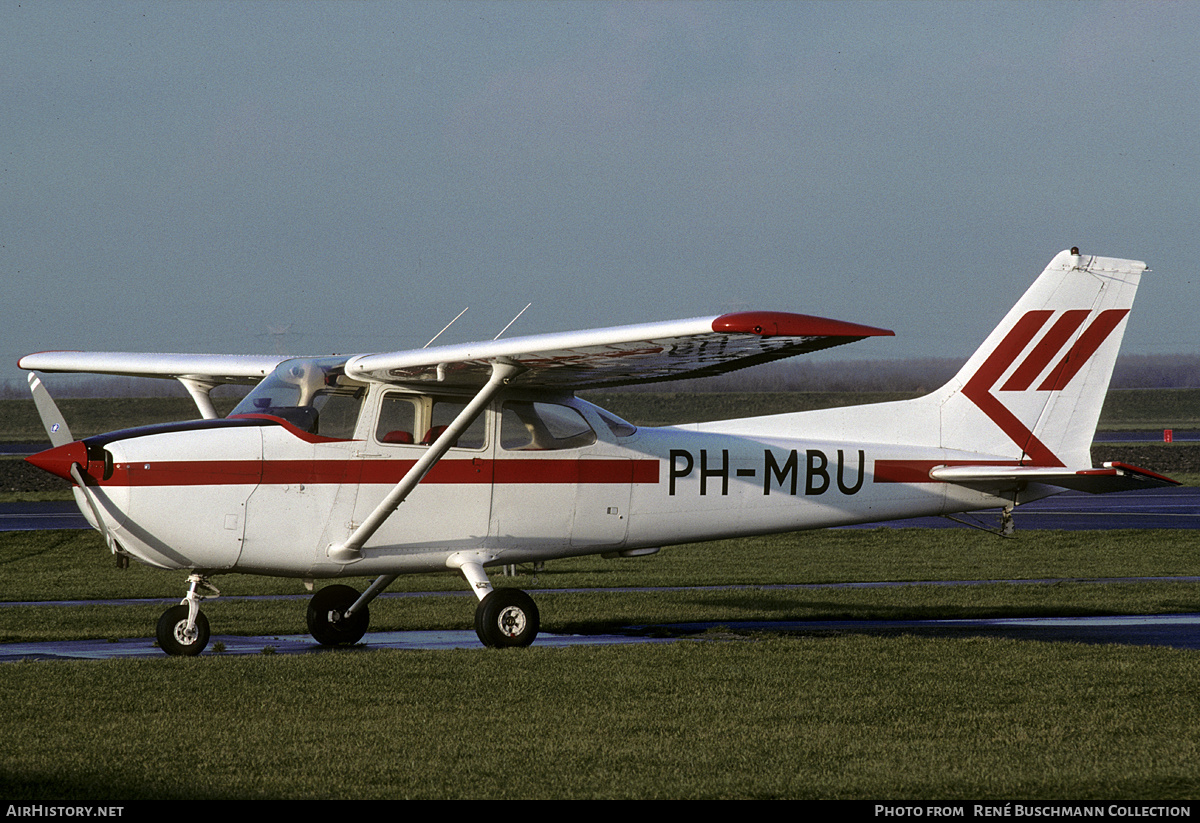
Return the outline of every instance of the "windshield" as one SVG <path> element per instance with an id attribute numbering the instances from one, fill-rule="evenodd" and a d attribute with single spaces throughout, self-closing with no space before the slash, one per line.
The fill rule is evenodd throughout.
<path id="1" fill-rule="evenodd" d="M 307 432 L 333 437 L 352 438 L 362 399 L 365 394 L 365 385 L 346 378 L 344 374 L 345 357 L 291 359 L 283 362 L 242 400 L 231 413 L 230 417 L 248 414 L 266 414 L 281 418 Z"/>

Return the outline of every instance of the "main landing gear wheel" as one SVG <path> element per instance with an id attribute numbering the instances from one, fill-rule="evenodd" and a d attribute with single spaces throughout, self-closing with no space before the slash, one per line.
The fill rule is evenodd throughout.
<path id="1" fill-rule="evenodd" d="M 187 631 L 189 608 L 188 604 L 181 604 L 166 610 L 158 621 L 156 633 L 160 648 L 169 655 L 178 656 L 192 656 L 200 654 L 206 646 L 210 637 L 210 629 L 207 617 L 201 612 L 197 612 L 195 625 L 191 632 Z"/>
<path id="2" fill-rule="evenodd" d="M 342 585 L 332 585 L 319 590 L 310 601 L 307 612 L 307 623 L 310 633 L 320 644 L 328 646 L 352 645 L 361 640 L 369 624 L 369 612 L 367 607 L 363 607 L 348 618 L 344 616 L 345 611 L 358 600 L 359 594 L 354 588 Z"/>
<path id="3" fill-rule="evenodd" d="M 475 628 L 480 641 L 487 647 L 521 647 L 530 645 L 536 637 L 540 626 L 539 610 L 531 597 L 521 590 L 509 588 L 495 589 L 479 602 L 475 616 Z"/>

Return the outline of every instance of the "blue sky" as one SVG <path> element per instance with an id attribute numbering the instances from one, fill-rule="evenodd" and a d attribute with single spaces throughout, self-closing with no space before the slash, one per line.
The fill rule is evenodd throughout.
<path id="1" fill-rule="evenodd" d="M 2 2 L 0 6 L 0 272 L 6 298 L 0 335 L 1 377 L 16 377 L 15 358 L 42 349 L 232 352 L 365 352 L 420 347 L 464 307 L 471 308 L 440 342 L 490 338 L 532 300 L 510 335 L 696 316 L 752 308 L 793 311 L 892 328 L 898 337 L 857 343 L 856 355 L 883 358 L 967 356 L 1057 251 L 1068 247 L 1150 263 L 1125 341 L 1127 353 L 1198 353 L 1200 126 L 1200 4 L 1192 2 L 920 3 L 541 3 Z"/>

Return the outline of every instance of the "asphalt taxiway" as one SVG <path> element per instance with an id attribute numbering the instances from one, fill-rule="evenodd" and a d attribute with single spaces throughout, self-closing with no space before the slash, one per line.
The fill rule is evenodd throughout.
<path id="1" fill-rule="evenodd" d="M 943 637 L 994 637 L 1051 642 L 1163 646 L 1180 649 L 1200 649 L 1200 614 L 1137 616 L 1025 618 L 954 620 L 714 622 L 631 627 L 616 634 L 539 634 L 535 647 L 677 642 L 687 640 L 719 642 L 745 638 L 756 633 L 797 636 L 826 636 L 856 634 Z M 308 635 L 255 636 L 213 635 L 203 656 L 264 654 L 357 653 L 383 649 L 420 650 L 483 649 L 473 630 L 368 633 L 355 647 L 333 649 L 319 645 Z M 94 640 L 0 644 L 0 663 L 27 660 L 55 660 L 151 658 L 164 656 L 151 637 L 112 641 Z"/>
<path id="2" fill-rule="evenodd" d="M 1200 649 L 1200 613 L 1164 615 L 903 620 L 750 621 L 724 621 L 621 626 L 586 634 L 540 633 L 534 645 L 544 647 L 674 642 L 684 640 L 719 642 L 761 634 L 800 636 L 828 636 L 852 634 L 891 635 L 905 634 L 932 637 L 996 637 L 1053 642 L 1163 646 L 1180 649 Z M 464 648 L 483 649 L 473 630 L 369 632 L 355 647 L 332 649 L 319 645 L 307 634 L 261 636 L 212 635 L 204 655 L 351 653 L 383 649 L 431 650 Z M 158 657 L 163 655 L 152 637 L 111 640 L 86 640 L 0 644 L 0 663 L 27 660 L 109 659 Z M 939 581 L 887 583 L 812 584 L 776 586 L 694 587 L 706 589 L 773 589 L 874 588 L 905 586 L 1047 585 L 1088 582 L 1099 583 L 1200 582 L 1196 577 L 1104 579 Z M 176 601 L 114 600 L 0 603 L 0 618 L 4 608 L 31 606 L 114 605 L 161 602 L 168 605 Z M 308 599 L 304 595 L 246 599 Z M 470 592 L 445 592 L 438 596 L 469 596 Z M 394 593 L 382 597 L 409 597 L 425 595 Z"/>

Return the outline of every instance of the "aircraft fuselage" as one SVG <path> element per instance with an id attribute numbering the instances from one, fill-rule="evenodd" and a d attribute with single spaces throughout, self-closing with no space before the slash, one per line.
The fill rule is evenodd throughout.
<path id="1" fill-rule="evenodd" d="M 600 552 L 626 551 L 692 541 L 832 526 L 1003 505 L 1011 501 L 928 479 L 928 468 L 954 461 L 950 452 L 877 443 L 825 442 L 708 432 L 695 427 L 633 428 L 575 397 L 503 393 L 475 425 L 468 441 L 451 448 L 362 550 L 361 557 L 346 563 L 329 554 L 381 501 L 429 445 L 390 441 L 380 426 L 388 389 L 373 387 L 349 438 L 316 435 L 270 415 L 121 431 L 87 440 L 89 485 L 96 493 L 109 531 L 125 551 L 154 566 L 318 578 L 446 570 L 448 554 L 471 551 L 487 564 L 524 562 Z M 581 432 L 541 447 L 512 441 L 504 415 L 520 404 L 578 416 Z M 419 409 L 428 397 L 406 392 L 401 399 Z"/>

